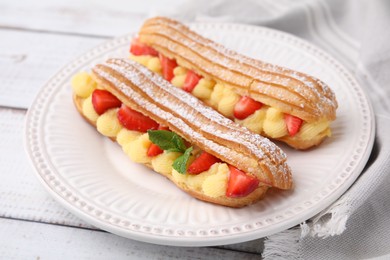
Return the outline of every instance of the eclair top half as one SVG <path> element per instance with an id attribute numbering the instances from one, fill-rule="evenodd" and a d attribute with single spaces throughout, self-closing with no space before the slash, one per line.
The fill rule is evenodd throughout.
<path id="1" fill-rule="evenodd" d="M 266 138 L 254 133 L 234 122 L 226 118 L 185 91 L 178 89 L 158 75 L 152 72 L 143 66 L 133 61 L 124 59 L 111 59 L 106 62 L 95 66 L 92 71 L 97 82 L 104 85 L 107 90 L 112 93 L 124 104 L 151 118 L 160 124 L 167 126 L 173 131 L 192 144 L 222 160 L 246 172 L 255 176 L 261 181 L 272 187 L 289 190 L 292 186 L 291 170 L 287 164 L 285 153 L 273 143 Z"/>
<path id="2" fill-rule="evenodd" d="M 310 123 L 322 120 L 333 121 L 336 117 L 337 102 L 333 91 L 324 82 L 310 75 L 251 58 L 233 51 L 198 34 L 179 22 L 163 17 L 155 17 L 146 21 L 140 30 L 138 35 L 141 42 L 150 46 L 167 57 L 176 59 L 179 64 L 194 71 L 205 78 L 209 78 L 232 88 L 238 94 L 242 96 L 248 96 L 262 103 L 272 107 L 276 107 L 284 113 L 296 116 Z"/>

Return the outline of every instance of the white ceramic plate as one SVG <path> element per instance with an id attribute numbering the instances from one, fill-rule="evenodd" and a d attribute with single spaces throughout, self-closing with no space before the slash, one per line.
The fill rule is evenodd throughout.
<path id="1" fill-rule="evenodd" d="M 302 40 L 284 33 L 264 28 L 239 25 L 206 23 L 190 25 L 198 32 L 244 54 L 314 75 L 329 84 L 335 92 L 339 103 L 336 120 L 332 125 L 334 135 L 317 148 L 306 152 L 293 150 L 281 144 L 288 155 L 288 160 L 293 172 L 296 188 L 291 192 L 270 192 L 264 200 L 246 208 L 235 209 L 209 204 L 192 198 L 177 188 L 165 178 L 142 166 L 131 162 L 116 144 L 99 134 L 79 116 L 72 104 L 70 78 L 76 72 L 90 69 L 93 65 L 110 57 L 126 57 L 131 35 L 117 38 L 91 50 L 61 70 L 43 87 L 28 113 L 25 134 L 25 143 L 30 158 L 39 178 L 50 193 L 62 204 L 76 215 L 97 227 L 122 236 L 151 243 L 181 246 L 200 246 L 236 243 L 263 237 L 291 227 L 313 216 L 336 200 L 355 180 L 363 169 L 372 148 L 374 132 L 374 119 L 371 107 L 366 96 L 352 75 L 338 62 L 321 50 Z"/>

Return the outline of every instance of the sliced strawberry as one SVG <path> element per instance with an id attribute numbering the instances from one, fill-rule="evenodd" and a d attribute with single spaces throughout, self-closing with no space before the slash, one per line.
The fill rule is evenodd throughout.
<path id="1" fill-rule="evenodd" d="M 174 76 L 174 75 L 173 71 L 176 66 L 177 68 L 177 65 L 176 60 L 172 59 L 170 59 L 161 54 L 159 54 L 159 56 L 162 68 L 163 76 L 166 80 L 171 81 Z"/>
<path id="2" fill-rule="evenodd" d="M 128 107 L 124 105 L 122 105 L 117 114 L 118 119 L 123 126 L 129 130 L 133 130 L 142 132 L 146 132 L 148 130 L 154 130 L 158 129 L 159 125 L 159 124 L 150 118 L 142 114 L 137 111 L 133 110 Z"/>
<path id="3" fill-rule="evenodd" d="M 200 155 L 200 156 L 195 159 L 189 166 L 187 170 L 188 173 L 191 174 L 198 174 L 202 172 L 206 171 L 215 163 L 220 162 L 220 159 L 219 159 L 208 153 L 203 151 Z"/>
<path id="4" fill-rule="evenodd" d="M 147 156 L 152 157 L 156 156 L 164 152 L 163 151 L 158 145 L 157 145 L 153 143 L 152 143 L 150 147 L 149 147 L 147 152 Z M 158 128 L 158 130 L 169 130 L 169 128 L 165 126 L 160 125 Z"/>
<path id="5" fill-rule="evenodd" d="M 230 174 L 228 182 L 228 188 L 227 186 L 226 196 L 234 198 L 239 197 L 243 197 L 249 194 L 255 190 L 258 186 L 260 181 L 256 178 L 241 171 L 234 167 L 230 165 L 229 166 Z"/>
<path id="6" fill-rule="evenodd" d="M 234 117 L 241 120 L 246 118 L 251 115 L 257 110 L 261 108 L 263 104 L 247 96 L 242 96 L 240 100 L 236 103 L 233 111 L 234 115 Z"/>
<path id="7" fill-rule="evenodd" d="M 303 120 L 299 118 L 289 114 L 285 114 L 284 116 L 285 124 L 286 122 L 288 132 L 291 137 L 293 137 L 299 130 L 303 122 Z"/>
<path id="8" fill-rule="evenodd" d="M 113 108 L 120 107 L 122 103 L 119 99 L 109 92 L 105 90 L 97 89 L 95 89 L 92 94 L 92 103 L 94 108 L 97 113 L 97 114 L 101 115 L 102 114 L 109 109 Z"/>
<path id="9" fill-rule="evenodd" d="M 202 77 L 196 74 L 196 73 L 191 70 L 190 69 L 187 73 L 184 84 L 182 88 L 184 90 L 188 92 L 192 92 L 195 87 L 198 83 L 201 78 Z"/>
<path id="10" fill-rule="evenodd" d="M 169 130 L 169 128 L 167 126 L 159 125 L 158 130 Z"/>
<path id="11" fill-rule="evenodd" d="M 157 145 L 153 143 L 152 143 L 148 149 L 147 154 L 147 156 L 152 157 L 156 156 L 164 152 L 163 151 L 163 150 Z"/>
<path id="12" fill-rule="evenodd" d="M 146 44 L 140 42 L 138 38 L 135 38 L 131 41 L 130 52 L 131 53 L 136 56 L 145 55 L 158 56 L 158 52 L 156 50 L 151 47 L 146 45 Z"/>

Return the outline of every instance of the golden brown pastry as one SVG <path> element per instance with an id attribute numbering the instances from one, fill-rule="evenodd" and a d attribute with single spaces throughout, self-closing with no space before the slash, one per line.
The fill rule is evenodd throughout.
<path id="1" fill-rule="evenodd" d="M 236 121 L 253 131 L 267 137 L 282 141 L 297 149 L 306 149 L 319 144 L 327 137 L 331 135 L 330 124 L 336 117 L 337 103 L 333 91 L 323 82 L 309 75 L 257 60 L 241 55 L 197 34 L 184 25 L 171 19 L 162 17 L 148 19 L 139 31 L 138 38 L 133 40 L 130 49 L 132 59 L 144 65 L 153 71 L 163 75 L 168 81 L 192 94 L 214 108 L 227 117 Z"/>
<path id="2" fill-rule="evenodd" d="M 291 171 L 286 162 L 286 155 L 275 145 L 267 139 L 246 129 L 221 115 L 185 91 L 178 89 L 158 75 L 135 62 L 123 59 L 111 59 L 105 63 L 94 66 L 92 75 L 85 73 L 77 73 L 72 80 L 75 105 L 80 114 L 102 134 L 118 142 L 126 154 L 136 162 L 142 163 L 168 178 L 180 188 L 194 197 L 201 200 L 231 207 L 240 207 L 251 204 L 262 198 L 269 188 L 292 189 Z"/>

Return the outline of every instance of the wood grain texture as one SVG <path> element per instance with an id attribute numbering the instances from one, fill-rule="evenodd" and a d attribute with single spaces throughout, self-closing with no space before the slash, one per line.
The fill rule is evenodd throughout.
<path id="1" fill-rule="evenodd" d="M 112 36 L 117 36 L 137 31 L 146 17 L 156 14 L 167 14 L 173 9 L 182 5 L 185 1 L 166 0 L 162 2 L 158 0 L 147 0 L 134 2 L 130 2 L 125 0 L 114 0 L 110 1 L 98 0 L 76 1 L 78 0 L 62 1 L 52 1 L 45 0 L 41 1 L 27 2 L 10 1 L 0 2 L 0 9 L 2 13 L 0 17 L 0 27 L 15 28 L 44 31 L 89 35 Z"/>
<path id="2" fill-rule="evenodd" d="M 46 81 L 65 65 L 80 54 L 104 41 L 104 38 L 94 38 L 75 36 L 26 32 L 0 29 L 0 39 L 7 39 L 0 41 L 0 106 L 6 106 L 20 108 L 28 108 L 36 94 Z"/>
<path id="3" fill-rule="evenodd" d="M 0 232 L 4 238 L 0 244 L 0 256 L 4 259 L 113 259 L 220 259 L 260 259 L 259 255 L 250 253 L 233 251 L 216 248 L 195 248 L 173 247 L 154 245 L 123 238 L 104 232 L 65 227 L 38 223 L 12 220 L 0 218 Z"/>
<path id="4" fill-rule="evenodd" d="M 66 210 L 50 197 L 36 177 L 25 153 L 22 140 L 25 115 L 25 111 L 6 109 L 0 109 L 0 148 L 0 173 L 1 177 L 0 188 L 0 217 L 19 219 L 64 225 L 88 228 L 95 228 L 81 220 Z"/>

